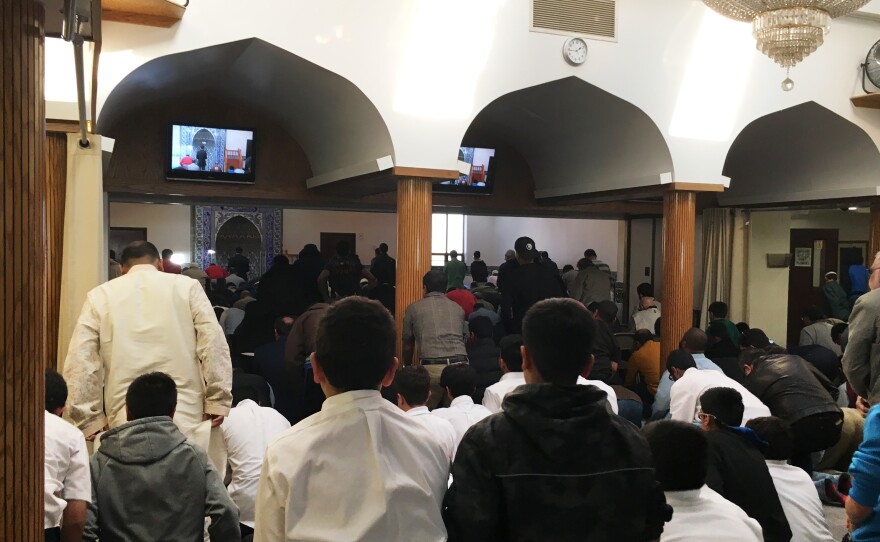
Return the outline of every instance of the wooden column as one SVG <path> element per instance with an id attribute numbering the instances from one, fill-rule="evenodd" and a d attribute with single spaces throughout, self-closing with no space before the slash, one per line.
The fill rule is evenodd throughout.
<path id="1" fill-rule="evenodd" d="M 60 272 L 62 266 L 64 222 L 67 176 L 67 132 L 48 132 L 46 138 L 46 163 L 45 167 L 46 189 L 46 236 L 47 252 L 46 267 L 50 270 L 59 270 L 55 273 L 47 272 L 46 301 L 46 316 L 47 326 L 46 345 L 48 349 L 47 365 L 53 367 L 57 365 L 58 336 L 61 287 Z"/>
<path id="2" fill-rule="evenodd" d="M 46 268 L 46 195 L 44 174 L 45 124 L 43 82 L 44 6 L 37 0 L 1 0 L 0 5 L 0 76 L 3 80 L 2 105 L 0 112 L 0 174 L 2 178 L 2 242 L 4 262 L 0 269 L 0 308 L 0 349 L 3 366 L 3 384 L 0 388 L 0 401 L 4 406 L 0 472 L 3 498 L 0 525 L 0 540 L 27 542 L 43 541 L 43 451 L 44 371 L 48 354 L 46 320 L 46 287 L 50 278 Z M 51 279 L 58 280 L 57 270 L 53 270 Z"/>
<path id="3" fill-rule="evenodd" d="M 662 311 L 661 336 L 661 373 L 665 366 L 666 360 L 670 352 L 676 349 L 684 333 L 692 327 L 693 313 L 694 257 L 695 231 L 696 194 L 692 191 L 670 190 L 664 193 L 663 256 Z"/>
<path id="4" fill-rule="evenodd" d="M 398 337 L 397 344 L 397 356 L 402 360 L 402 348 L 401 333 L 404 315 L 407 307 L 413 302 L 422 298 L 423 292 L 422 280 L 425 273 L 429 271 L 431 266 L 432 183 L 430 179 L 418 177 L 402 177 L 397 184 L 397 260 L 395 318 Z"/>
<path id="5" fill-rule="evenodd" d="M 875 256 L 880 250 L 880 201 L 871 202 L 870 211 L 870 220 L 869 247 L 865 259 L 865 264 L 867 267 L 871 267 Z"/>

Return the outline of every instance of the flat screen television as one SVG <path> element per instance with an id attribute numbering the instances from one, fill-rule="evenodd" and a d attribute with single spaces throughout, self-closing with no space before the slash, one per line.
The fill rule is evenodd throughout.
<path id="1" fill-rule="evenodd" d="M 196 125 L 174 124 L 171 127 L 168 162 L 167 179 L 214 182 L 243 183 L 253 184 L 255 180 L 254 132 L 250 130 L 227 128 L 216 128 Z"/>
<path id="2" fill-rule="evenodd" d="M 460 147 L 458 159 L 458 169 L 460 174 L 459 178 L 433 185 L 434 192 L 485 195 L 491 194 L 494 187 L 495 167 L 495 149 L 475 147 Z"/>

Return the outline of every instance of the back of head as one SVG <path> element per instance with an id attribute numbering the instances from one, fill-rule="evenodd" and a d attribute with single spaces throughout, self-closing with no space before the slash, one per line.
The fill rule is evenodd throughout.
<path id="1" fill-rule="evenodd" d="M 272 262 L 271 267 L 281 267 L 279 268 L 287 267 L 290 263 L 288 258 L 284 254 L 279 254 L 274 257 Z"/>
<path id="2" fill-rule="evenodd" d="M 389 249 L 388 245 L 387 244 L 383 242 L 382 244 L 381 242 L 378 248 L 379 252 L 383 254 L 387 254 Z"/>
<path id="3" fill-rule="evenodd" d="M 637 295 L 640 297 L 654 297 L 654 289 L 652 284 L 644 282 L 638 285 L 637 288 Z"/>
<path id="4" fill-rule="evenodd" d="M 177 402 L 177 389 L 174 381 L 167 373 L 157 372 L 151 372 L 137 377 L 128 388 L 126 395 L 126 403 L 129 421 L 156 416 L 164 416 L 173 417 Z"/>
<path id="5" fill-rule="evenodd" d="M 329 384 L 341 391 L 378 389 L 385 375 L 393 362 L 395 350 L 395 333 L 394 322 L 389 312 L 378 302 L 359 297 L 350 297 L 336 303 L 327 309 L 319 323 L 316 336 L 316 354 Z"/>
<path id="6" fill-rule="evenodd" d="M 430 374 L 424 366 L 406 366 L 396 373 L 393 384 L 395 389 L 404 399 L 409 406 L 422 406 L 427 402 L 430 390 Z"/>
<path id="7" fill-rule="evenodd" d="M 449 255 L 452 259 L 456 259 L 458 255 L 458 252 L 454 249 L 449 252 Z"/>
<path id="8" fill-rule="evenodd" d="M 745 322 L 740 322 L 735 325 L 736 328 L 741 334 L 744 333 L 750 329 L 750 326 Z"/>
<path id="9" fill-rule="evenodd" d="M 522 372 L 522 356 L 521 347 L 523 344 L 523 339 L 521 335 L 515 334 L 513 335 L 508 335 L 501 339 L 500 343 L 501 353 L 501 357 L 510 372 Z"/>
<path id="10" fill-rule="evenodd" d="M 337 255 L 341 257 L 345 257 L 349 255 L 350 250 L 350 246 L 349 242 L 344 240 L 340 240 L 336 246 L 336 251 Z"/>
<path id="11" fill-rule="evenodd" d="M 111 250 L 113 249 L 109 250 L 109 255 L 110 259 L 116 260 L 116 254 L 115 250 Z"/>
<path id="12" fill-rule="evenodd" d="M 275 319 L 274 324 L 274 329 L 276 333 L 280 336 L 287 336 L 290 332 L 294 324 L 294 319 L 289 316 L 283 316 Z"/>
<path id="13" fill-rule="evenodd" d="M 667 371 L 671 374 L 673 368 L 678 369 L 684 372 L 691 368 L 696 368 L 696 364 L 692 355 L 688 352 L 682 349 L 678 349 L 671 352 L 670 353 L 667 359 L 666 364 Z"/>
<path id="14" fill-rule="evenodd" d="M 613 324 L 618 315 L 618 306 L 612 301 L 609 300 L 599 301 L 598 308 L 598 312 L 599 318 L 608 324 Z"/>
<path id="15" fill-rule="evenodd" d="M 173 254 L 173 250 L 167 248 L 162 250 L 161 255 L 162 259 L 166 259 L 170 258 Z"/>
<path id="16" fill-rule="evenodd" d="M 762 449 L 765 458 L 771 460 L 788 460 L 792 458 L 794 442 L 793 434 L 787 422 L 777 417 L 770 416 L 766 417 L 753 418 L 746 422 L 745 426 L 753 430 L 759 438 L 767 443 L 767 446 Z"/>
<path id="17" fill-rule="evenodd" d="M 708 310 L 709 313 L 716 318 L 721 319 L 726 319 L 728 314 L 728 305 L 721 301 L 715 301 L 709 305 Z"/>
<path id="18" fill-rule="evenodd" d="M 477 375 L 475 369 L 466 363 L 453 363 L 444 368 L 441 374 L 440 381 L 440 386 L 444 388 L 448 388 L 453 398 L 461 396 L 467 396 L 473 394 L 476 388 L 476 381 Z"/>
<path id="19" fill-rule="evenodd" d="M 770 341 L 766 334 L 760 328 L 752 328 L 743 333 L 740 340 L 740 346 L 744 348 L 749 348 L 766 349 L 771 345 Z"/>
<path id="20" fill-rule="evenodd" d="M 654 336 L 652 332 L 646 329 L 640 329 L 635 332 L 634 337 L 634 343 L 639 347 L 650 341 L 654 340 Z"/>
<path id="21" fill-rule="evenodd" d="M 702 430 L 694 425 L 678 421 L 664 420 L 646 425 L 642 431 L 650 447 L 654 460 L 657 480 L 664 491 L 682 491 L 699 489 L 705 483 L 708 466 L 708 441 Z"/>
<path id="22" fill-rule="evenodd" d="M 492 338 L 494 329 L 491 320 L 487 317 L 479 316 L 470 320 L 468 326 L 470 332 L 480 339 Z"/>
<path id="23" fill-rule="evenodd" d="M 592 260 L 597 258 L 597 254 L 595 250 L 590 248 L 590 249 L 585 250 L 584 255 L 585 259 Z"/>
<path id="24" fill-rule="evenodd" d="M 481 252 L 479 251 L 474 251 L 473 255 L 474 257 L 474 259 L 480 259 L 481 257 Z"/>
<path id="25" fill-rule="evenodd" d="M 233 386 L 232 390 L 233 400 L 233 406 L 237 406 L 241 402 L 245 400 L 250 400 L 256 403 L 260 404 L 260 393 L 258 389 L 251 385 L 241 385 L 237 386 Z"/>
<path id="26" fill-rule="evenodd" d="M 564 274 L 575 269 L 574 268 L 571 264 L 565 264 L 562 269 L 562 273 Z"/>
<path id="27" fill-rule="evenodd" d="M 160 259 L 160 255 L 157 248 L 151 243 L 147 241 L 135 241 L 125 247 L 122 253 L 121 262 L 124 266 L 129 267 L 136 261 L 141 260 L 147 261 L 151 263 Z"/>
<path id="28" fill-rule="evenodd" d="M 692 328 L 683 335 L 682 341 L 689 352 L 696 353 L 701 353 L 705 352 L 708 342 L 708 338 L 705 332 L 704 332 L 698 328 Z"/>
<path id="29" fill-rule="evenodd" d="M 576 266 L 579 271 L 588 268 L 590 265 L 590 260 L 586 258 L 582 258 L 577 261 Z"/>
<path id="30" fill-rule="evenodd" d="M 306 244 L 303 248 L 298 255 L 298 259 L 315 258 L 320 257 L 320 252 L 316 244 Z"/>
<path id="31" fill-rule="evenodd" d="M 590 359 L 596 334 L 596 326 L 592 317 L 583 305 L 575 300 L 564 298 L 542 300 L 530 308 L 523 319 L 523 344 L 528 350 L 537 371 L 546 382 L 565 385 L 573 385 Z"/>
<path id="32" fill-rule="evenodd" d="M 510 260 L 516 257 L 516 253 L 513 249 L 509 249 L 506 251 L 504 256 L 505 260 Z"/>
<path id="33" fill-rule="evenodd" d="M 64 407 L 67 401 L 68 391 L 66 383 L 63 377 L 57 372 L 51 369 L 45 369 L 45 410 L 53 413 L 58 409 Z"/>
<path id="34" fill-rule="evenodd" d="M 236 247 L 235 249 L 235 253 L 238 254 L 242 254 L 243 252 L 243 251 L 242 247 Z"/>
<path id="35" fill-rule="evenodd" d="M 825 316 L 821 309 L 816 306 L 811 306 L 806 308 L 801 311 L 801 317 L 805 318 L 811 322 L 816 322 L 824 319 Z"/>
<path id="36" fill-rule="evenodd" d="M 742 422 L 744 407 L 741 394 L 733 388 L 717 387 L 708 390 L 701 395 L 700 400 L 701 410 L 706 414 L 713 416 L 716 422 L 728 426 L 740 426 Z"/>
<path id="37" fill-rule="evenodd" d="M 442 270 L 430 270 L 423 277 L 423 285 L 428 293 L 438 292 L 439 293 L 445 293 L 447 284 L 447 280 Z"/>

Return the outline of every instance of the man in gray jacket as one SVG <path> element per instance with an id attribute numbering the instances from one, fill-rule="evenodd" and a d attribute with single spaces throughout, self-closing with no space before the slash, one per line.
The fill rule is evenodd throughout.
<path id="1" fill-rule="evenodd" d="M 880 253 L 877 254 L 869 271 L 868 284 L 871 291 L 856 299 L 850 319 L 849 337 L 842 361 L 843 369 L 847 379 L 855 392 L 860 396 L 866 398 L 871 405 L 880 402 Z"/>
<path id="2" fill-rule="evenodd" d="M 205 517 L 210 517 L 209 536 L 214 541 L 240 541 L 239 513 L 205 451 L 187 440 L 172 421 L 177 402 L 177 391 L 173 379 L 165 373 L 154 372 L 142 375 L 133 381 L 126 394 L 126 410 L 128 422 L 103 434 L 99 449 L 91 459 L 92 501 L 88 507 L 84 540 L 106 542 L 146 540 L 171 540 L 183 542 L 200 542 L 204 540 Z"/>

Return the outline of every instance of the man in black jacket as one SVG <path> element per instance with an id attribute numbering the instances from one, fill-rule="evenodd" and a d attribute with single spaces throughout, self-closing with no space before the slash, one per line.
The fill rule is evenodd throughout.
<path id="1" fill-rule="evenodd" d="M 578 541 L 644 541 L 657 539 L 669 515 L 662 492 L 657 485 L 649 447 L 643 436 L 633 426 L 608 410 L 605 393 L 591 385 L 576 386 L 578 375 L 592 363 L 591 350 L 596 331 L 595 324 L 583 305 L 571 299 L 552 299 L 536 303 L 526 315 L 523 324 L 523 370 L 526 383 L 507 395 L 502 404 L 502 412 L 481 420 L 466 433 L 458 449 L 452 472 L 454 481 L 444 500 L 444 517 L 451 541 L 520 541 L 551 540 L 555 542 Z"/>
<path id="2" fill-rule="evenodd" d="M 811 452 L 824 450 L 836 444 L 840 437 L 843 421 L 843 413 L 835 402 L 839 390 L 813 365 L 777 346 L 771 345 L 765 348 L 746 348 L 741 357 L 746 375 L 743 385 L 766 405 L 773 415 L 784 420 L 790 425 L 794 438 L 794 451 L 791 463 L 812 474 Z M 750 333 L 761 332 L 753 328 Z"/>
<path id="3" fill-rule="evenodd" d="M 751 517 L 759 522 L 763 531 L 765 542 L 787 542 L 791 540 L 792 534 L 770 474 L 758 446 L 763 444 L 752 430 L 741 427 L 744 408 L 741 394 L 732 388 L 713 388 L 700 395 L 701 410 L 698 414 L 709 443 L 709 466 L 706 484 L 712 489 L 741 508 Z"/>

